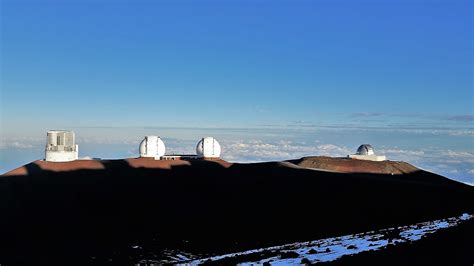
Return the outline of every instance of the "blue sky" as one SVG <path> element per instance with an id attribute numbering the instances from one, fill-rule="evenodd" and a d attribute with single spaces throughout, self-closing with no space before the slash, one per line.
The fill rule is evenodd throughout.
<path id="1" fill-rule="evenodd" d="M 443 146 L 445 150 L 472 153 L 474 149 L 473 29 L 473 1 L 431 0 L 342 1 L 111 1 L 45 1 L 3 0 L 1 6 L 1 103 L 3 162 L 11 142 L 42 138 L 46 130 L 54 128 L 72 129 L 82 132 L 84 128 L 118 128 L 127 136 L 144 127 L 201 128 L 257 129 L 277 128 L 288 135 L 292 129 L 322 128 L 326 130 L 367 132 L 365 140 L 374 141 L 371 134 L 388 136 L 392 130 L 422 130 L 424 134 L 441 134 L 445 138 L 425 142 L 424 149 Z M 412 136 L 398 135 L 394 139 L 404 139 L 414 147 L 418 144 Z M 91 138 L 105 138 L 104 130 L 88 131 Z M 337 140 L 322 138 L 323 143 L 339 144 Z M 269 138 L 255 134 L 254 139 L 265 142 Z M 169 131 L 179 136 L 181 130 Z M 241 138 L 236 133 L 231 141 Z M 465 169 L 474 168 L 474 162 Z"/>

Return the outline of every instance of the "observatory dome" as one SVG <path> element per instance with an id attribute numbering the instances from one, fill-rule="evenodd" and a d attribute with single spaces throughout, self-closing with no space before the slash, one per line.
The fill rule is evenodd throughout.
<path id="1" fill-rule="evenodd" d="M 369 144 L 362 144 L 357 150 L 357 155 L 375 155 L 373 147 Z"/>
<path id="2" fill-rule="evenodd" d="M 78 146 L 75 142 L 75 135 L 73 131 L 61 130 L 52 130 L 47 132 L 47 141 L 45 149 L 45 160 L 51 162 L 64 162 L 73 161 L 78 159 Z"/>
<path id="3" fill-rule="evenodd" d="M 139 152 L 140 150 L 140 156 L 143 157 L 160 157 L 164 155 L 165 153 L 165 145 L 164 143 L 159 136 L 145 136 L 144 140 L 140 143 Z"/>
<path id="4" fill-rule="evenodd" d="M 210 158 L 219 158 L 221 153 L 221 149 L 220 145 L 216 139 L 212 137 L 205 137 L 200 140 L 197 145 L 196 150 L 197 156 L 201 157 Z"/>
<path id="5" fill-rule="evenodd" d="M 375 153 L 373 147 L 369 144 L 361 144 L 357 150 L 356 154 L 348 155 L 348 158 L 355 159 L 363 160 L 376 161 L 385 161 L 387 157 L 379 155 L 375 155 Z"/>

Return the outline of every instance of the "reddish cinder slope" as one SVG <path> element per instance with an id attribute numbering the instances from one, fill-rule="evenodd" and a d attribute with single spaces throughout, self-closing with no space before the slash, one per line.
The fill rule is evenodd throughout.
<path id="1" fill-rule="evenodd" d="M 126 160 L 131 167 L 138 168 L 140 167 L 149 168 L 171 169 L 174 166 L 191 165 L 192 162 L 213 162 L 218 164 L 226 168 L 230 167 L 233 164 L 228 162 L 221 159 L 191 160 L 180 159 L 178 160 L 155 160 L 152 158 L 131 158 Z"/>
<path id="2" fill-rule="evenodd" d="M 420 170 L 414 166 L 405 162 L 389 161 L 370 161 L 345 158 L 337 158 L 321 156 L 317 156 L 313 157 L 306 157 L 296 160 L 288 161 L 301 167 L 340 172 L 343 173 L 363 173 L 386 174 L 408 174 Z"/>
<path id="3" fill-rule="evenodd" d="M 67 162 L 49 162 L 42 160 L 37 160 L 31 163 L 8 172 L 3 175 L 6 176 L 10 176 L 27 175 L 29 166 L 33 165 L 37 168 L 44 170 L 56 172 L 63 172 L 81 170 L 101 170 L 105 169 L 104 164 L 111 161 L 122 161 L 127 163 L 130 167 L 135 168 L 165 169 L 170 169 L 174 166 L 178 166 L 191 165 L 191 162 L 187 160 L 155 160 L 152 158 L 127 158 L 129 159 L 111 160 L 78 160 Z M 233 164 L 220 159 L 214 160 L 193 160 L 193 162 L 197 162 L 201 161 L 208 162 L 214 162 L 226 168 L 230 167 Z"/>
<path id="4" fill-rule="evenodd" d="M 27 175 L 29 174 L 28 167 L 34 164 L 42 170 L 54 171 L 55 172 L 72 171 L 84 169 L 97 170 L 103 170 L 104 166 L 100 160 L 78 160 L 67 162 L 49 162 L 41 160 L 37 160 L 24 166 L 15 169 L 4 174 L 3 176 L 8 176 Z"/>

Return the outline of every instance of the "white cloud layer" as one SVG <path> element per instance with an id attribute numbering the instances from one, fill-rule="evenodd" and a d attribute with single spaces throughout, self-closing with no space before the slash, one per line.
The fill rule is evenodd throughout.
<path id="1" fill-rule="evenodd" d="M 248 141 L 231 141 L 223 143 L 223 158 L 230 161 L 243 162 L 253 162 L 295 159 L 308 156 L 322 155 L 336 157 L 344 157 L 354 152 L 347 147 L 339 145 L 326 143 L 322 144 L 316 142 L 312 143 L 285 141 L 266 142 L 262 140 L 252 140 Z M 412 150 L 392 148 L 386 148 L 384 149 L 376 150 L 377 154 L 386 155 L 389 160 L 400 161 L 404 161 L 426 170 L 468 183 L 474 183 L 474 178 L 471 176 L 474 175 L 474 152 L 446 150 L 436 148 L 432 148 Z"/>
<path id="2" fill-rule="evenodd" d="M 323 142 L 313 137 L 295 138 L 287 137 L 283 134 L 269 134 L 265 136 L 246 137 L 232 136 L 219 137 L 223 152 L 222 157 L 226 160 L 236 162 L 248 162 L 271 161 L 295 159 L 307 156 L 315 156 L 319 155 L 337 157 L 344 157 L 355 152 L 354 147 L 350 148 L 341 144 L 335 144 L 336 140 L 329 142 Z M 389 160 L 400 161 L 405 161 L 426 170 L 468 183 L 474 183 L 474 152 L 468 147 L 454 148 L 456 147 L 441 148 L 435 145 L 414 145 L 419 148 L 399 148 L 388 142 L 386 146 L 375 147 L 377 154 L 386 155 Z M 76 138 L 80 146 L 80 156 L 85 156 L 105 158 L 111 158 L 134 157 L 138 155 L 138 146 L 141 140 L 136 138 L 137 134 L 133 134 L 129 136 L 100 138 L 91 136 Z M 10 170 L 34 159 L 41 159 L 37 156 L 43 156 L 41 152 L 45 140 L 41 138 L 17 138 L 11 137 L 0 142 L 0 166 L 2 172 Z M 191 138 L 184 139 L 176 138 L 165 138 L 166 145 L 168 154 L 194 154 L 197 139 Z M 11 151 L 19 151 L 8 157 L 5 156 Z M 347 143 L 359 142 L 351 139 Z M 336 139 L 345 139 L 342 137 L 336 136 Z M 18 158 L 9 158 L 16 155 Z"/>
<path id="3" fill-rule="evenodd" d="M 30 140 L 16 140 L 12 141 L 2 140 L 0 143 L 0 149 L 30 149 L 35 147 L 37 143 L 34 142 Z"/>
<path id="4" fill-rule="evenodd" d="M 293 159 L 308 156 L 320 155 L 340 157 L 349 155 L 349 149 L 346 147 L 342 147 L 331 144 L 319 144 L 316 141 L 312 143 L 287 141 L 284 140 L 272 142 L 265 142 L 262 140 L 251 140 L 245 141 L 242 140 L 238 141 L 233 141 L 222 143 L 223 153 L 223 158 L 230 161 L 245 162 L 252 162 L 278 160 L 282 160 Z"/>

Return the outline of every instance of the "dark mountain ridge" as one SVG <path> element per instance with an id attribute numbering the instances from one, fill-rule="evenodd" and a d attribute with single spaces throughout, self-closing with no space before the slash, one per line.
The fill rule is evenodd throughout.
<path id="1" fill-rule="evenodd" d="M 0 243 L 0 264 L 62 264 L 66 258 L 69 263 L 88 264 L 93 256 L 96 260 L 114 258 L 111 263 L 132 263 L 145 256 L 136 254 L 130 247 L 136 245 L 152 247 L 156 260 L 164 250 L 179 250 L 195 254 L 223 254 L 247 249 L 359 232 L 455 216 L 464 213 L 474 213 L 474 187 L 418 169 L 401 174 L 335 172 L 302 167 L 279 162 L 245 164 L 229 163 L 221 160 L 159 161 L 139 159 L 126 160 L 78 161 L 66 163 L 33 162 L 0 177 L 1 238 Z"/>

